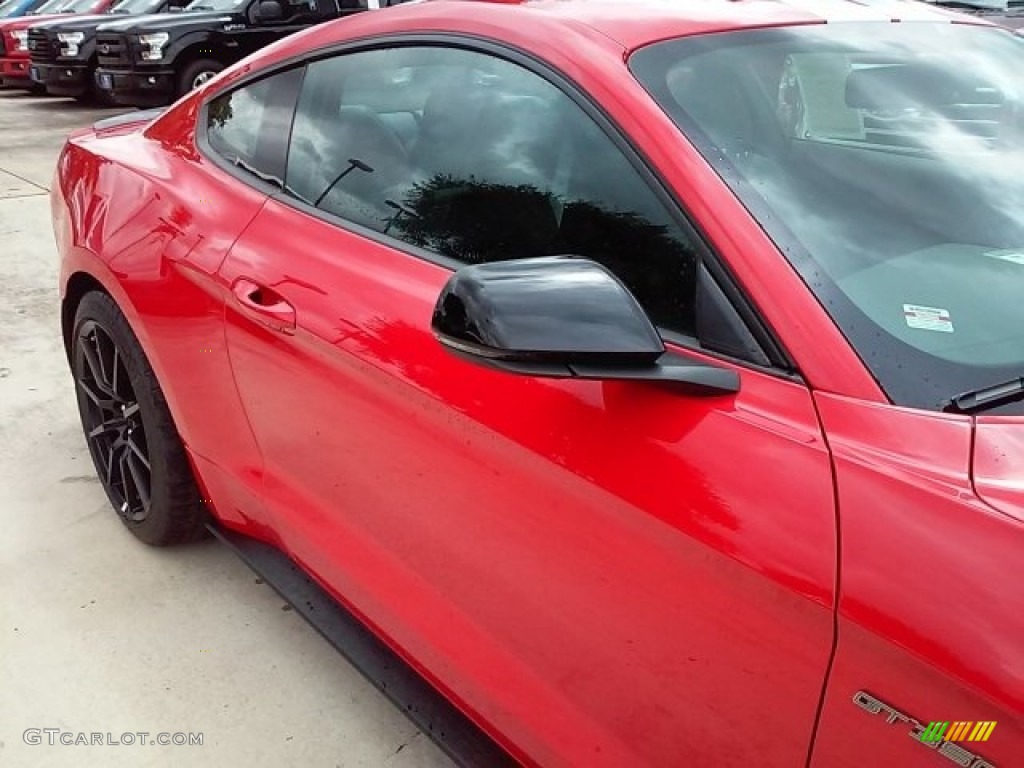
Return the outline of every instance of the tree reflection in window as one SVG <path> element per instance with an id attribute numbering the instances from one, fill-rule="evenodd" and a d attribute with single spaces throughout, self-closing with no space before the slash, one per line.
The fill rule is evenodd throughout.
<path id="1" fill-rule="evenodd" d="M 697 258 L 691 234 L 678 225 L 649 182 L 609 134 L 572 99 L 552 83 L 519 65 L 484 53 L 451 48 L 410 46 L 397 49 L 353 52 L 323 59 L 308 65 L 290 136 L 285 192 L 358 228 L 369 228 L 454 261 L 467 264 L 559 254 L 590 258 L 610 268 L 632 291 L 657 325 L 693 335 Z M 356 159 L 368 171 L 351 171 Z"/>
<path id="2" fill-rule="evenodd" d="M 654 224 L 635 212 L 613 211 L 586 200 L 561 201 L 558 197 L 528 184 L 510 185 L 439 175 L 414 185 L 401 201 L 387 201 L 393 213 L 381 229 L 411 244 L 462 263 L 473 264 L 519 258 L 560 254 L 586 257 L 605 265 L 634 293 L 656 324 L 686 332 L 694 329 L 693 302 L 697 258 L 692 247 L 673 234 L 666 225 Z"/>
<path id="3" fill-rule="evenodd" d="M 208 126 L 215 126 L 222 129 L 233 116 L 233 109 L 231 103 L 231 95 L 228 95 L 214 100 L 209 104 L 208 111 Z"/>

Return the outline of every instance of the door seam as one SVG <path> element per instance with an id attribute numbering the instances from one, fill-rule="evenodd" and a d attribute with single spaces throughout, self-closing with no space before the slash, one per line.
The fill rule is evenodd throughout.
<path id="1" fill-rule="evenodd" d="M 832 480 L 832 488 L 835 541 L 835 570 L 833 591 L 832 622 L 833 627 L 831 648 L 826 666 L 807 750 L 805 768 L 811 768 L 815 747 L 827 697 L 833 667 L 837 654 L 839 639 L 839 610 L 842 562 L 842 541 L 838 484 L 838 476 L 835 459 L 819 409 L 814 390 L 808 389 L 817 422 L 828 456 Z"/>

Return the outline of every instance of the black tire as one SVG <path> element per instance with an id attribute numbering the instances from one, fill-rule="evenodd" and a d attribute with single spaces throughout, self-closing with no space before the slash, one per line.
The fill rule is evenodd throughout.
<path id="1" fill-rule="evenodd" d="M 151 366 L 121 310 L 107 294 L 92 291 L 84 296 L 77 309 L 71 343 L 71 359 L 80 416 L 88 447 L 103 488 L 123 523 L 138 538 L 149 545 L 162 546 L 192 541 L 204 537 L 207 518 L 185 450 Z"/>
<path id="2" fill-rule="evenodd" d="M 179 74 L 177 95 L 179 98 L 187 94 L 200 84 L 199 80 L 204 77 L 208 78 L 222 71 L 226 67 L 220 62 L 213 59 L 198 59 L 188 64 Z"/>

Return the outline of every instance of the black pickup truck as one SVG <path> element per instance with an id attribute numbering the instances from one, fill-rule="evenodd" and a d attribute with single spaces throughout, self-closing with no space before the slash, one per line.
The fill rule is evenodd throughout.
<path id="1" fill-rule="evenodd" d="M 140 15 L 159 14 L 183 10 L 190 0 L 121 0 L 104 13 L 92 15 L 79 15 L 72 18 L 43 22 L 32 26 L 28 32 L 28 47 L 31 58 L 30 77 L 52 95 L 73 97 L 81 101 L 109 102 L 109 97 L 95 88 L 95 72 L 98 64 L 96 38 L 98 28 L 103 24 L 128 17 L 137 22 Z"/>
<path id="2" fill-rule="evenodd" d="M 924 0 L 925 2 L 955 11 L 981 17 L 990 22 L 1016 31 L 1017 35 L 1024 35 L 1024 0 Z"/>
<path id="3" fill-rule="evenodd" d="M 117 104 L 135 106 L 161 106 L 172 102 L 237 61 L 278 39 L 316 24 L 359 12 L 400 4 L 410 0 L 195 0 L 183 14 L 126 19 L 101 25 L 97 34 L 98 67 L 96 71 L 97 88 Z"/>

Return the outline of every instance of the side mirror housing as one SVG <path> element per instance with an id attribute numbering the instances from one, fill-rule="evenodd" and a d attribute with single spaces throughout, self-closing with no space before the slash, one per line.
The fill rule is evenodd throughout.
<path id="1" fill-rule="evenodd" d="M 285 11 L 283 3 L 278 0 L 260 0 L 256 6 L 254 17 L 257 22 L 273 22 L 282 20 L 285 16 Z"/>
<path id="2" fill-rule="evenodd" d="M 705 394 L 735 392 L 739 387 L 739 376 L 729 368 L 664 361 L 667 352 L 659 335 L 630 291 L 607 269 L 591 260 L 562 257 L 541 257 L 468 266 L 456 271 L 443 290 L 434 309 L 432 328 L 440 343 L 452 352 L 480 364 L 527 375 L 560 378 L 619 379 L 679 382 Z"/>

